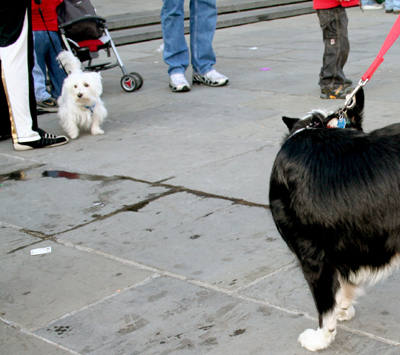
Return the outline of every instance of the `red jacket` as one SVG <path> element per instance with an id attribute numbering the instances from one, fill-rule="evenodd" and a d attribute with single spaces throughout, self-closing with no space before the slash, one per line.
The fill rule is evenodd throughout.
<path id="1" fill-rule="evenodd" d="M 42 0 L 41 6 L 34 3 L 34 0 L 32 0 L 31 4 L 32 10 L 32 27 L 33 31 L 46 31 L 46 28 L 40 15 L 39 11 L 39 7 L 41 8 L 44 19 L 48 30 L 51 31 L 58 31 L 58 21 L 57 16 L 56 9 L 64 0 Z"/>
<path id="2" fill-rule="evenodd" d="M 328 9 L 340 6 L 345 7 L 357 6 L 359 4 L 359 0 L 313 0 L 313 8 L 317 10 L 322 9 Z"/>

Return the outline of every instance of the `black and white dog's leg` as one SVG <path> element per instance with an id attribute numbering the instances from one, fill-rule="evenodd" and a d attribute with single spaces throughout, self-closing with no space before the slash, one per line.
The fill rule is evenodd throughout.
<path id="1" fill-rule="evenodd" d="M 353 304 L 355 300 L 358 295 L 362 294 L 362 289 L 358 286 L 348 282 L 340 280 L 341 287 L 337 294 L 336 299 L 337 306 L 336 307 L 336 314 L 337 320 L 342 321 L 347 321 L 352 319 L 355 315 L 355 310 Z"/>
<path id="2" fill-rule="evenodd" d="M 319 315 L 319 327 L 317 330 L 309 329 L 305 331 L 299 336 L 298 340 L 302 346 L 311 351 L 317 351 L 327 348 L 335 338 L 336 334 L 336 324 L 337 322 L 335 308 L 336 302 L 335 298 L 340 286 L 338 281 L 337 272 L 328 264 L 320 260 L 301 260 L 304 275 L 311 289 Z"/>

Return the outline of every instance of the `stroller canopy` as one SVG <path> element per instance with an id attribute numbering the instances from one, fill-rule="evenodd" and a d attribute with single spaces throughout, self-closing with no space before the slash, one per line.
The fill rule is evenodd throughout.
<path id="1" fill-rule="evenodd" d="M 57 7 L 57 13 L 59 25 L 61 27 L 65 30 L 67 37 L 75 41 L 80 41 L 92 39 L 97 39 L 102 36 L 103 33 L 97 16 L 94 8 L 89 0 L 65 0 Z"/>

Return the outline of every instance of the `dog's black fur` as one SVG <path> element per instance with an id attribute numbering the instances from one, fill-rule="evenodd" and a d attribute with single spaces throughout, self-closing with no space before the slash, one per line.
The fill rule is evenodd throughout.
<path id="1" fill-rule="evenodd" d="M 333 128 L 326 128 L 328 122 L 339 115 L 339 111 L 326 117 L 318 112 L 311 113 L 307 118 L 302 120 L 282 117 L 290 131 L 277 156 L 271 173 L 269 198 L 271 211 L 278 230 L 289 247 L 298 258 L 304 275 L 311 289 L 319 316 L 319 329 L 325 328 L 324 316 L 335 309 L 339 289 L 345 287 L 351 291 L 360 283 L 365 281 L 365 277 L 360 280 L 360 271 L 365 270 L 373 273 L 389 267 L 400 252 L 400 124 L 395 124 L 367 133 L 362 132 L 362 125 L 364 102 L 364 94 L 362 89 L 356 94 L 356 107 L 348 111 L 349 121 L 345 129 Z"/>

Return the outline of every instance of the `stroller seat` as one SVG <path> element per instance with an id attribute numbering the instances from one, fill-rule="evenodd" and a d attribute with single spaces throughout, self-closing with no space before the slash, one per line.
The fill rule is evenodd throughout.
<path id="1" fill-rule="evenodd" d="M 103 49 L 107 51 L 110 46 L 111 37 L 104 35 L 97 39 L 87 39 L 79 41 L 75 41 L 70 38 L 66 38 L 71 49 L 81 62 L 99 57 L 99 51 Z M 113 66 L 113 67 L 118 66 L 118 63 Z"/>
<path id="2" fill-rule="evenodd" d="M 101 49 L 105 49 L 108 45 L 107 41 L 108 42 L 110 41 L 110 37 L 104 35 L 97 39 L 90 39 L 81 41 L 76 43 L 79 48 L 83 48 L 87 47 L 88 48 L 90 52 L 97 52 Z"/>
<path id="3" fill-rule="evenodd" d="M 64 0 L 57 11 L 59 22 L 59 29 L 63 44 L 65 48 L 70 51 L 82 62 L 88 61 L 88 65 L 82 69 L 89 71 L 99 71 L 111 69 L 118 66 L 121 68 L 123 75 L 120 82 L 122 88 L 129 93 L 141 88 L 144 79 L 137 73 L 133 72 L 128 73 L 119 55 L 107 28 L 107 24 L 105 19 L 96 15 L 94 9 L 88 0 Z M 92 60 L 98 58 L 100 50 L 105 50 L 107 54 L 107 58 L 111 56 L 111 48 L 117 60 L 114 64 L 110 62 L 100 64 L 92 63 Z M 78 16 L 75 12 L 79 12 Z M 83 10 L 87 11 L 82 13 Z"/>

